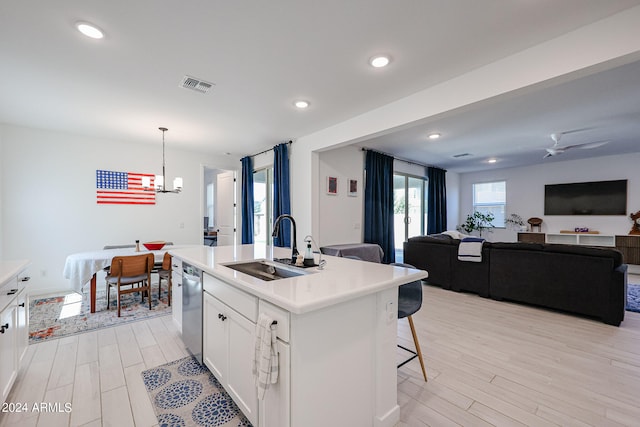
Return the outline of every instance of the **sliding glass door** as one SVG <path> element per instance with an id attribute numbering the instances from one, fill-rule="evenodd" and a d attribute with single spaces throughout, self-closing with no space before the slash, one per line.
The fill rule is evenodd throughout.
<path id="1" fill-rule="evenodd" d="M 403 174 L 394 174 L 394 240 L 396 251 L 396 261 L 400 263 L 403 258 L 403 243 L 410 237 L 425 234 L 427 223 L 427 191 L 426 179 L 419 177 L 411 176 Z"/>
<path id="2" fill-rule="evenodd" d="M 267 168 L 254 171 L 254 243 L 271 243 L 271 236 L 273 220 L 273 168 Z"/>

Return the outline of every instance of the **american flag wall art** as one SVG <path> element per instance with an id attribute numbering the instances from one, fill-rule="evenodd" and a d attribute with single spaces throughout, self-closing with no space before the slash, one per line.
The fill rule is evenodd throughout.
<path id="1" fill-rule="evenodd" d="M 146 176 L 151 178 L 151 187 L 153 190 L 155 174 L 146 174 L 126 172 L 121 172 L 101 170 L 96 170 L 96 192 L 98 204 L 124 204 L 151 205 L 155 205 L 155 191 L 142 189 L 142 177 Z"/>

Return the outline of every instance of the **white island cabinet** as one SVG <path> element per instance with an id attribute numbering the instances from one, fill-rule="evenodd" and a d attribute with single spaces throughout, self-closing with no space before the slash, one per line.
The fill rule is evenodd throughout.
<path id="1" fill-rule="evenodd" d="M 170 249 L 172 255 L 204 271 L 203 348 L 204 363 L 210 369 L 255 427 L 326 426 L 393 426 L 400 420 L 397 400 L 396 339 L 397 331 L 397 289 L 399 285 L 426 278 L 428 273 L 423 271 L 334 257 L 325 257 L 327 264 L 324 270 L 306 269 L 305 274 L 271 281 L 265 281 L 229 268 L 224 264 L 255 260 L 267 260 L 290 257 L 290 249 L 255 245 Z M 277 347 L 279 355 L 278 381 L 268 389 L 263 400 L 258 398 L 252 371 L 256 321 L 262 312 L 277 322 Z"/>
<path id="2" fill-rule="evenodd" d="M 258 299 L 250 294 L 243 292 L 204 272 L 203 277 L 204 298 L 203 303 L 203 361 L 238 405 L 252 425 L 257 426 L 258 400 L 252 375 L 246 375 L 252 372 L 252 363 L 253 359 L 258 305 Z"/>
<path id="3" fill-rule="evenodd" d="M 3 403 L 4 403 L 15 381 L 20 364 L 26 350 L 28 341 L 28 307 L 26 283 L 29 279 L 26 273 L 26 269 L 29 263 L 25 261 L 0 261 L 0 391 Z"/>
<path id="4" fill-rule="evenodd" d="M 182 261 L 176 258 L 172 258 L 171 266 L 172 270 L 172 287 L 171 291 L 172 305 L 172 319 L 178 330 L 182 334 Z"/>

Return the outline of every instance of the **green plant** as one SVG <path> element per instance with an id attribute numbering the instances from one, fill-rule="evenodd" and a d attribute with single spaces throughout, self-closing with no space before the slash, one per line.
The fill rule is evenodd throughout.
<path id="1" fill-rule="evenodd" d="M 525 223 L 521 216 L 520 216 L 516 214 L 510 214 L 510 216 L 505 219 L 505 221 L 506 225 L 513 229 L 518 229 L 523 226 L 525 225 Z"/>
<path id="2" fill-rule="evenodd" d="M 481 237 L 484 230 L 488 230 L 494 227 L 492 223 L 495 217 L 492 213 L 484 213 L 476 211 L 471 214 L 467 215 L 465 222 L 457 227 L 458 231 L 463 231 L 467 233 L 470 233 L 477 230 Z"/>

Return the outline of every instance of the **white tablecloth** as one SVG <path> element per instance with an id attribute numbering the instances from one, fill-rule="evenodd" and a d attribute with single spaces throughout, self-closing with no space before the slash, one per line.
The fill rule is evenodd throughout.
<path id="1" fill-rule="evenodd" d="M 335 256 L 345 256 L 350 255 L 357 256 L 365 261 L 381 263 L 384 257 L 384 253 L 382 249 L 379 245 L 370 243 L 355 243 L 353 244 L 343 244 L 324 246 L 320 248 L 320 249 L 323 254 Z"/>
<path id="2" fill-rule="evenodd" d="M 112 258 L 115 256 L 121 256 L 136 255 L 148 253 L 153 253 L 155 262 L 161 262 L 166 251 L 173 249 L 183 248 L 194 246 L 192 245 L 168 245 L 157 251 L 149 251 L 142 247 L 140 252 L 136 252 L 134 248 L 125 248 L 101 250 L 77 253 L 67 256 L 63 273 L 64 277 L 70 280 L 73 289 L 82 293 L 82 287 L 91 280 L 94 274 L 111 265 Z"/>

